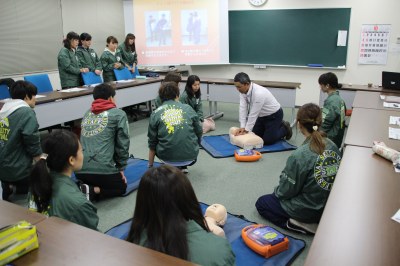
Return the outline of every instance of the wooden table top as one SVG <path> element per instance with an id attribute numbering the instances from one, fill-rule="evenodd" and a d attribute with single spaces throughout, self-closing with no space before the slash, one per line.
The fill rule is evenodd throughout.
<path id="1" fill-rule="evenodd" d="M 400 95 L 392 93 L 373 92 L 361 91 L 357 91 L 354 100 L 353 104 L 353 108 L 365 108 L 370 109 L 387 110 L 400 111 L 400 109 L 391 108 L 387 108 L 383 106 L 383 104 L 384 100 L 381 100 L 380 95 L 391 96 L 400 96 Z"/>
<path id="2" fill-rule="evenodd" d="M 400 224 L 390 218 L 400 209 L 400 174 L 395 173 L 391 162 L 373 153 L 372 149 L 360 147 L 347 146 L 335 181 L 316 234 L 305 262 L 305 265 L 329 266 L 348 265 L 356 266 L 399 265 L 400 257 Z"/>
<path id="3" fill-rule="evenodd" d="M 78 265 L 144 265 L 194 265 L 192 263 L 158 252 L 115 238 L 56 217 L 50 217 L 36 225 L 39 239 L 39 249 L 33 251 L 14 261 L 14 265 Z"/>
<path id="4" fill-rule="evenodd" d="M 285 89 L 295 89 L 300 88 L 301 83 L 295 82 L 291 82 L 271 81 L 266 81 L 252 80 L 252 82 L 264 87 L 282 88 Z M 234 85 L 234 80 L 232 79 L 211 78 L 207 79 L 207 80 L 209 84 Z"/>
<path id="5" fill-rule="evenodd" d="M 45 220 L 47 218 L 46 216 L 28 209 L 12 203 L 6 201 L 0 200 L 0 227 L 2 227 L 19 222 L 19 221 L 24 220 L 32 224 L 36 224 L 41 221 Z"/>
<path id="6" fill-rule="evenodd" d="M 368 87 L 368 85 L 360 85 L 354 84 L 350 85 L 350 84 L 343 83 L 342 86 L 341 90 L 360 91 L 379 92 L 387 93 L 391 93 L 400 94 L 400 90 L 387 89 L 381 86 L 376 86 Z"/>
<path id="7" fill-rule="evenodd" d="M 370 109 L 358 108 L 354 108 L 351 117 L 350 123 L 345 137 L 344 144 L 348 145 L 366 147 L 373 147 L 373 141 L 383 141 L 388 146 L 396 150 L 400 150 L 400 140 L 389 139 L 389 126 L 396 128 L 399 126 L 393 125 L 389 125 L 389 120 L 390 116 L 400 116 L 400 111 L 384 110 Z"/>

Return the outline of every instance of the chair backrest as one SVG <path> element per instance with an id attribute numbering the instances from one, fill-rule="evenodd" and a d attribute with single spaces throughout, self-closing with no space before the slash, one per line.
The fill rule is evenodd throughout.
<path id="1" fill-rule="evenodd" d="M 124 67 L 126 68 L 120 69 L 122 70 L 116 69 L 114 69 L 115 76 L 117 81 L 120 80 L 127 80 L 132 79 L 132 77 L 131 73 L 128 69 L 128 68 Z"/>
<path id="2" fill-rule="evenodd" d="M 0 86 L 0 99 L 4 99 L 12 97 L 10 95 L 8 86 L 4 84 L 3 84 L 1 85 Z"/>
<path id="3" fill-rule="evenodd" d="M 24 76 L 24 80 L 32 83 L 37 87 L 38 91 L 38 93 L 50 92 L 53 91 L 53 90 L 48 74 L 36 74 L 38 75 Z"/>
<path id="4" fill-rule="evenodd" d="M 103 83 L 101 76 L 96 74 L 93 72 L 85 72 L 87 73 L 82 73 L 81 72 L 84 84 L 85 85 L 89 85 Z"/>
<path id="5" fill-rule="evenodd" d="M 138 68 L 139 67 L 135 66 L 135 72 L 133 73 L 131 73 L 132 78 L 135 79 L 137 75 L 138 77 L 140 74 L 138 70 Z"/>

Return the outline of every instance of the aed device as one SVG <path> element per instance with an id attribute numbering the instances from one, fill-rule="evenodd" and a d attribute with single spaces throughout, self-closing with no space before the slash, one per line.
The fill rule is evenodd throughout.
<path id="1" fill-rule="evenodd" d="M 254 225 L 250 225 L 242 229 L 242 237 L 246 245 L 255 252 L 261 255 L 266 258 L 271 257 L 283 251 L 288 250 L 289 246 L 289 241 L 287 237 L 273 228 L 265 225 L 258 224 Z"/>
<path id="2" fill-rule="evenodd" d="M 234 151 L 234 154 L 236 161 L 249 162 L 258 161 L 262 156 L 260 152 L 254 150 L 240 149 L 239 149 Z"/>

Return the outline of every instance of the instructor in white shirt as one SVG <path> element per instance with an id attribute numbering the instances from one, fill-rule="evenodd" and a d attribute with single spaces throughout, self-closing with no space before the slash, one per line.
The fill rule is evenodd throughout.
<path id="1" fill-rule="evenodd" d="M 240 128 L 237 130 L 236 135 L 246 134 L 249 132 L 253 132 L 264 140 L 264 145 L 270 145 L 282 139 L 290 140 L 292 134 L 292 130 L 289 122 L 283 120 L 283 112 L 279 103 L 267 88 L 263 87 L 252 82 L 246 73 L 240 72 L 234 78 L 234 85 L 240 93 L 240 105 L 239 116 Z"/>

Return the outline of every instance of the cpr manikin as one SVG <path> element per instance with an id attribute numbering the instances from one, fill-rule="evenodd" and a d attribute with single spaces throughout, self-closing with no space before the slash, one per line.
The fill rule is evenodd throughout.
<path id="1" fill-rule="evenodd" d="M 218 236 L 225 237 L 225 235 L 224 230 L 219 226 L 223 226 L 226 222 L 227 218 L 227 211 L 225 207 L 223 205 L 219 204 L 212 204 L 206 209 L 205 216 L 206 221 L 209 228 L 211 232 Z"/>
<path id="2" fill-rule="evenodd" d="M 229 131 L 230 141 L 231 144 L 238 146 L 244 149 L 249 149 L 262 148 L 264 143 L 263 139 L 256 135 L 252 132 L 248 132 L 247 134 L 235 136 L 234 133 L 239 129 L 236 127 L 231 127 Z"/>

